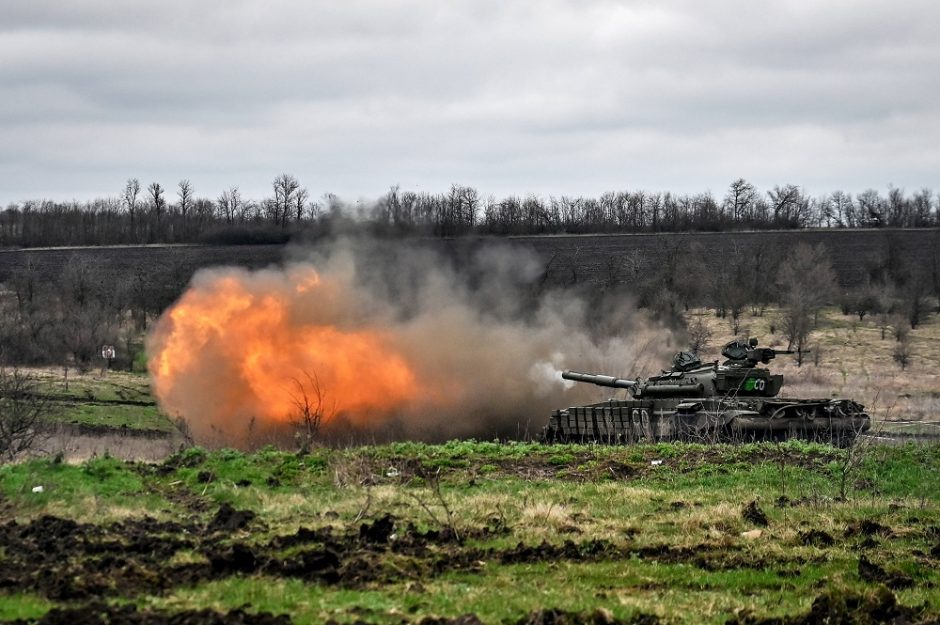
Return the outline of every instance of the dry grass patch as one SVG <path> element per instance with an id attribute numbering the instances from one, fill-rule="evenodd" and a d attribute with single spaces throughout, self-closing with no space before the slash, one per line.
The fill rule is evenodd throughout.
<path id="1" fill-rule="evenodd" d="M 44 506 L 43 513 L 49 515 L 72 519 L 79 523 L 108 524 L 148 516 L 161 521 L 173 520 L 175 517 L 171 511 L 147 506 L 118 504 L 105 497 L 91 495 L 78 498 L 71 498 L 66 501 L 50 501 Z"/>
<path id="2" fill-rule="evenodd" d="M 752 528 L 744 523 L 741 517 L 741 506 L 728 502 L 724 502 L 713 505 L 706 505 L 688 508 L 680 512 L 688 512 L 680 517 L 679 527 L 682 531 L 681 535 L 693 542 L 698 538 L 694 535 L 707 535 L 711 538 L 719 538 L 724 536 L 735 535 Z"/>

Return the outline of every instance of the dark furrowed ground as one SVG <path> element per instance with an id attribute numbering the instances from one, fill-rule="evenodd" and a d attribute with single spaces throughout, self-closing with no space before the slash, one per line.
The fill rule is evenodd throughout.
<path id="1" fill-rule="evenodd" d="M 629 235 L 517 238 L 514 243 L 532 246 L 541 257 L 550 261 L 550 282 L 566 284 L 574 280 L 595 284 L 608 282 L 630 284 L 643 281 L 644 276 L 656 275 L 655 269 L 668 255 L 692 256 L 711 272 L 717 272 L 723 263 L 734 261 L 736 254 L 752 260 L 760 253 L 770 258 L 785 259 L 792 249 L 801 244 L 825 246 L 840 287 L 854 287 L 863 283 L 873 262 L 893 255 L 900 261 L 927 268 L 933 267 L 935 251 L 940 245 L 940 233 L 936 230 L 810 230 L 795 231 L 696 233 L 671 233 L 640 235 Z"/>
<path id="2" fill-rule="evenodd" d="M 880 621 L 927 623 L 939 615 L 940 512 L 937 505 L 940 448 L 935 445 L 869 449 L 849 476 L 848 497 L 840 500 L 838 483 L 853 453 L 824 446 L 800 444 L 727 446 L 663 445 L 622 448 L 457 442 L 444 445 L 405 444 L 296 454 L 266 450 L 252 454 L 190 449 L 154 466 L 100 458 L 76 466 L 38 460 L 0 469 L 0 619 L 39 619 L 45 623 L 79 622 L 412 623 L 565 623 L 742 622 L 860 622 L 863 614 L 882 614 Z"/>
<path id="3" fill-rule="evenodd" d="M 856 286 L 864 280 L 867 271 L 866 260 L 881 255 L 893 255 L 922 267 L 933 267 L 935 249 L 940 248 L 940 235 L 937 230 L 926 229 L 904 230 L 867 230 L 756 231 L 744 232 L 508 237 L 503 238 L 413 239 L 409 244 L 437 249 L 457 259 L 466 259 L 483 245 L 504 244 L 533 250 L 547 264 L 546 286 L 616 283 L 630 285 L 648 275 L 670 254 L 694 254 L 709 270 L 716 270 L 729 253 L 740 252 L 751 255 L 761 251 L 783 257 L 797 244 L 824 245 L 827 249 L 839 282 L 843 286 Z M 66 265 L 78 259 L 86 261 L 98 269 L 104 281 L 116 281 L 134 272 L 144 271 L 155 288 L 181 289 L 196 270 L 203 267 L 228 265 L 250 268 L 261 268 L 282 262 L 287 254 L 292 258 L 304 258 L 302 246 L 247 245 L 243 246 L 143 246 L 10 250 L 0 251 L 0 283 L 31 262 L 43 280 L 56 279 Z M 319 249 L 323 243 L 310 244 L 310 249 Z"/>

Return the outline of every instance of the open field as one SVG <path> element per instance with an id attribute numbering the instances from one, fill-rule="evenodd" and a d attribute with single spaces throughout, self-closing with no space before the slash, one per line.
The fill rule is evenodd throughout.
<path id="1" fill-rule="evenodd" d="M 865 276 L 865 259 L 891 250 L 901 258 L 925 267 L 932 267 L 935 249 L 940 248 L 940 231 L 931 229 L 883 229 L 879 230 L 836 230 L 672 233 L 613 235 L 539 236 L 490 238 L 472 237 L 452 239 L 415 239 L 416 244 L 441 250 L 459 259 L 465 257 L 483 245 L 504 243 L 532 249 L 548 264 L 548 285 L 578 283 L 599 284 L 610 280 L 612 261 L 630 261 L 630 272 L 620 270 L 614 278 L 617 282 L 630 284 L 662 262 L 666 255 L 676 252 L 693 253 L 710 269 L 717 269 L 723 255 L 735 250 L 762 249 L 769 253 L 784 254 L 799 243 L 826 245 L 839 283 L 843 286 L 857 286 Z M 55 279 L 66 265 L 76 259 L 86 260 L 99 269 L 102 281 L 115 280 L 134 271 L 144 271 L 155 286 L 181 288 L 196 269 L 203 267 L 225 265 L 258 268 L 281 262 L 286 254 L 303 257 L 303 249 L 298 246 L 262 245 L 226 246 L 156 246 L 0 250 L 0 283 L 31 261 L 43 279 Z"/>
<path id="2" fill-rule="evenodd" d="M 172 423 L 161 413 L 151 392 L 148 376 L 129 372 L 93 370 L 84 373 L 51 368 L 32 368 L 23 370 L 34 376 L 38 383 L 36 391 L 46 399 L 49 419 L 56 422 L 84 426 L 91 430 L 97 427 L 118 429 L 123 428 L 164 433 L 172 430 Z"/>
<path id="3" fill-rule="evenodd" d="M 114 622 L 182 622 L 218 622 L 205 609 L 228 613 L 231 622 L 321 623 L 326 621 L 397 624 L 462 617 L 459 623 L 757 623 L 772 616 L 784 622 L 850 622 L 875 620 L 916 623 L 935 622 L 940 614 L 940 445 L 870 446 L 852 451 L 796 443 L 735 446 L 662 445 L 622 448 L 455 442 L 436 446 L 410 443 L 345 450 L 317 449 L 312 454 L 186 450 L 159 464 L 134 464 L 103 456 L 76 466 L 38 459 L 0 469 L 0 620 L 44 618 L 43 623 L 67 623 L 102 612 Z M 838 498 L 843 474 L 848 484 L 846 500 Z"/>
<path id="4" fill-rule="evenodd" d="M 936 373 L 940 365 L 940 316 L 931 313 L 918 328 L 910 333 L 911 358 L 904 371 L 892 358 L 896 343 L 890 327 L 881 339 L 881 321 L 869 315 L 862 321 L 829 307 L 820 314 L 818 327 L 810 334 L 810 349 L 801 367 L 797 366 L 795 356 L 779 356 L 769 367 L 786 376 L 782 396 L 815 398 L 846 397 L 864 404 L 875 420 L 871 434 L 898 437 L 938 438 L 940 434 L 940 390 Z M 182 442 L 170 417 L 160 411 L 151 392 L 147 374 L 95 369 L 84 373 L 54 368 L 39 368 L 27 370 L 39 379 L 39 390 L 48 401 L 48 418 L 59 425 L 57 434 L 41 447 L 48 453 L 64 452 L 67 458 L 83 459 L 106 451 L 121 458 L 159 460 Z M 748 309 L 740 318 L 740 336 L 757 336 L 763 345 L 786 348 L 786 340 L 779 329 L 782 325 L 778 309 L 767 309 L 757 315 Z M 720 359 L 720 346 L 732 337 L 729 320 L 719 318 L 710 310 L 698 309 L 687 312 L 687 317 L 704 319 L 713 335 L 701 358 L 706 361 Z M 605 373 L 623 377 L 648 376 L 659 372 L 632 370 L 632 363 L 625 362 Z M 531 423 L 547 424 L 548 414 L 527 415 Z M 596 400 L 604 400 L 612 394 L 610 390 L 597 388 Z"/>
<path id="5" fill-rule="evenodd" d="M 57 432 L 42 445 L 47 455 L 0 467 L 0 622 L 81 623 L 348 623 L 386 625 L 588 625 L 675 623 L 938 623 L 940 613 L 940 445 L 935 441 L 881 445 L 872 437 L 847 450 L 800 442 L 729 446 L 662 444 L 618 448 L 462 441 L 438 445 L 408 443 L 295 453 L 265 449 L 254 453 L 186 448 L 171 419 L 159 412 L 143 373 L 32 369 Z M 876 419 L 875 433 L 936 435 L 940 320 L 933 312 L 910 334 L 911 356 L 905 371 L 893 359 L 895 340 L 881 319 L 849 317 L 830 307 L 822 311 L 802 368 L 786 355 L 770 365 L 788 377 L 783 395 L 798 397 L 846 396 L 866 404 Z M 522 241 L 538 246 L 567 246 L 566 259 L 544 247 L 557 283 L 603 282 L 604 254 L 623 254 L 628 242 L 653 264 L 663 239 L 636 237 L 553 237 Z M 136 248 L 131 256 L 163 281 L 172 255 L 176 278 L 212 256 L 203 248 Z M 736 334 L 759 337 L 764 345 L 786 347 L 778 310 L 744 311 Z M 717 359 L 720 346 L 734 335 L 728 321 L 709 310 L 691 310 L 713 333 L 703 360 Z M 280 248 L 257 248 L 245 262 L 256 267 L 279 259 Z M 125 250 L 98 250 L 95 263 L 125 262 Z M 719 247 L 738 240 L 727 235 L 691 235 Z M 842 281 L 852 281 L 851 263 L 835 260 Z M 649 376 L 623 362 L 618 377 Z M 19 254 L 2 253 L 0 264 Z"/>

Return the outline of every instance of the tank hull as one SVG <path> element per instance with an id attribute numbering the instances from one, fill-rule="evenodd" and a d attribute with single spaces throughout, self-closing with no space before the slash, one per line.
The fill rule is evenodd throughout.
<path id="1" fill-rule="evenodd" d="M 545 431 L 545 439 L 550 442 L 594 442 L 610 444 L 624 444 L 665 441 L 720 442 L 739 442 L 798 439 L 843 445 L 850 445 L 858 435 L 870 428 L 870 419 L 861 405 L 846 399 L 743 398 L 706 397 L 702 398 L 639 398 L 627 400 L 611 400 L 595 404 L 573 407 L 553 412 Z"/>

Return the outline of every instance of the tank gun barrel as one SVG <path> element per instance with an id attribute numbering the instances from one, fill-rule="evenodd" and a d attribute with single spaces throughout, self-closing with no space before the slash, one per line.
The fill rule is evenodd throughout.
<path id="1" fill-rule="evenodd" d="M 604 387 L 632 389 L 639 383 L 635 380 L 631 380 L 618 378 L 611 376 L 583 373 L 568 370 L 561 373 L 564 379 L 580 382 L 588 383 Z"/>

